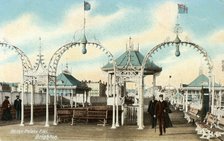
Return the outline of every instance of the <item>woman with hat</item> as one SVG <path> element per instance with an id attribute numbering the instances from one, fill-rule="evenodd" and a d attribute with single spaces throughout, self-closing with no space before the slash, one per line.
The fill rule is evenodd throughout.
<path id="1" fill-rule="evenodd" d="M 11 105 L 8 99 L 9 97 L 10 96 L 5 96 L 5 99 L 2 104 L 3 113 L 2 116 L 2 120 L 11 120 L 12 119 L 11 110 L 10 112 L 11 108 Z"/>

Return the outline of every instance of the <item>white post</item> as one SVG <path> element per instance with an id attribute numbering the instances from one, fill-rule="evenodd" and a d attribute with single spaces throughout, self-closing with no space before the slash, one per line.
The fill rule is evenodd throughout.
<path id="1" fill-rule="evenodd" d="M 57 81 L 55 76 L 55 81 L 54 85 L 55 83 L 54 88 L 54 118 L 53 125 L 57 125 L 57 92 L 56 81 Z"/>
<path id="2" fill-rule="evenodd" d="M 33 85 L 33 82 L 31 83 L 31 109 L 30 109 L 30 116 L 32 116 L 30 117 L 30 123 L 29 124 L 32 125 L 35 124 L 33 123 L 33 94 L 34 94 L 34 85 Z M 33 80 L 32 80 L 33 81 Z"/>
<path id="3" fill-rule="evenodd" d="M 211 113 L 214 114 L 214 101 L 215 99 L 214 90 L 215 76 L 213 76 L 212 79 L 212 102 L 211 109 Z"/>
<path id="4" fill-rule="evenodd" d="M 73 99 L 72 94 L 72 88 L 71 86 L 70 93 L 70 107 L 72 108 L 73 103 L 72 105 L 73 101 L 72 97 Z"/>
<path id="5" fill-rule="evenodd" d="M 116 129 L 115 122 L 115 100 L 116 86 L 116 77 L 114 73 L 114 78 L 113 91 L 113 110 L 112 117 L 113 115 L 112 120 L 112 127 L 110 128 L 115 129 Z"/>
<path id="6" fill-rule="evenodd" d="M 73 97 L 74 99 L 73 87 L 71 90 L 72 99 L 71 108 L 73 108 Z"/>
<path id="7" fill-rule="evenodd" d="M 153 74 L 153 96 L 155 96 L 155 92 L 156 80 L 156 76 L 157 75 Z"/>
<path id="8" fill-rule="evenodd" d="M 183 112 L 186 108 L 185 107 L 185 98 L 184 93 L 182 96 L 183 100 L 182 98 L 182 102 L 183 110 L 182 108 Z"/>
<path id="9" fill-rule="evenodd" d="M 221 89 L 219 92 L 219 106 L 220 110 L 222 105 L 221 104 L 222 98 Z"/>
<path id="10" fill-rule="evenodd" d="M 188 110 L 188 91 L 186 91 L 186 95 L 185 108 L 186 113 Z"/>
<path id="11" fill-rule="evenodd" d="M 144 115 L 143 117 L 144 112 L 143 107 L 144 109 L 143 105 L 144 107 L 144 78 L 145 77 L 141 76 L 139 78 L 139 110 L 138 114 L 139 118 L 138 117 L 139 124 L 137 125 L 139 125 L 138 129 L 140 130 L 144 129 L 143 120 Z"/>
<path id="12" fill-rule="evenodd" d="M 121 106 L 123 106 L 121 108 L 122 112 L 121 117 L 121 124 L 123 127 L 124 123 L 125 114 L 124 109 L 125 100 L 126 90 L 126 82 L 124 82 L 124 94 L 123 94 Z"/>
<path id="13" fill-rule="evenodd" d="M 84 99 L 85 99 L 84 95 L 86 94 L 86 91 L 84 91 L 83 96 L 83 102 L 82 100 L 83 104 L 83 107 L 85 107 Z"/>
<path id="14" fill-rule="evenodd" d="M 45 127 L 49 127 L 49 110 L 48 107 L 49 109 L 48 105 L 49 99 L 48 101 L 49 95 L 49 76 L 47 77 L 47 81 L 46 94 L 46 118 Z"/>
<path id="15" fill-rule="evenodd" d="M 77 107 L 77 94 L 75 89 L 75 107 Z"/>
<path id="16" fill-rule="evenodd" d="M 107 94 L 106 92 L 107 98 L 109 97 L 110 85 L 110 74 L 108 73 L 107 86 Z"/>
<path id="17" fill-rule="evenodd" d="M 22 93 L 21 97 L 22 101 L 21 102 L 21 121 L 20 126 L 24 126 L 24 82 L 22 82 Z"/>
<path id="18" fill-rule="evenodd" d="M 116 92 L 116 127 L 119 127 L 119 103 L 118 102 L 120 94 L 119 92 L 120 88 L 119 84 L 116 84 L 116 89 L 117 87 Z"/>

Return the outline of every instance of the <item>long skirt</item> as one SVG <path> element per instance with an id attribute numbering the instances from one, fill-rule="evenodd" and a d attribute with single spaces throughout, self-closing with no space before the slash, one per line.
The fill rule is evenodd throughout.
<path id="1" fill-rule="evenodd" d="M 5 121 L 9 120 L 12 120 L 12 117 L 10 109 L 6 109 L 4 110 L 3 111 L 2 120 L 7 120 Z"/>

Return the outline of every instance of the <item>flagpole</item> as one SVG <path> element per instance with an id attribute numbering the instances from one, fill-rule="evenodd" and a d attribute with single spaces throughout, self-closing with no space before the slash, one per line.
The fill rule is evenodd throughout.
<path id="1" fill-rule="evenodd" d="M 84 20 L 83 18 L 84 22 L 83 20 L 84 24 L 84 28 L 83 26 L 84 32 L 84 36 L 85 34 L 85 28 L 86 24 L 85 11 L 85 0 L 83 2 L 84 6 L 83 4 L 84 8 L 83 6 L 84 16 Z"/>

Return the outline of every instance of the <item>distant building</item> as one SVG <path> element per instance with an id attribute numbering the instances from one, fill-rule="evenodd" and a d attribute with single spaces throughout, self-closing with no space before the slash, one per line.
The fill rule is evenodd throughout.
<path id="1" fill-rule="evenodd" d="M 87 81 L 86 84 L 87 84 L 90 89 L 91 87 L 91 89 L 88 94 L 89 94 L 89 97 L 93 96 L 106 97 L 106 91 L 107 83 L 101 82 L 101 80 L 99 81 Z"/>
<path id="2" fill-rule="evenodd" d="M 181 86 L 181 90 L 185 93 L 183 94 L 188 94 L 188 102 L 193 103 L 197 103 L 201 102 L 201 91 L 203 86 L 203 89 L 209 89 L 209 79 L 206 75 L 202 74 L 198 74 L 200 75 L 190 83 L 187 85 L 185 84 Z M 220 106 L 224 106 L 224 87 L 223 87 L 219 84 L 215 82 L 214 83 L 214 89 L 215 101 L 215 105 Z M 212 89 L 212 84 L 211 87 Z"/>
<path id="3" fill-rule="evenodd" d="M 4 82 L 0 82 L 0 91 L 3 92 L 11 92 L 11 88 L 9 84 Z"/>

